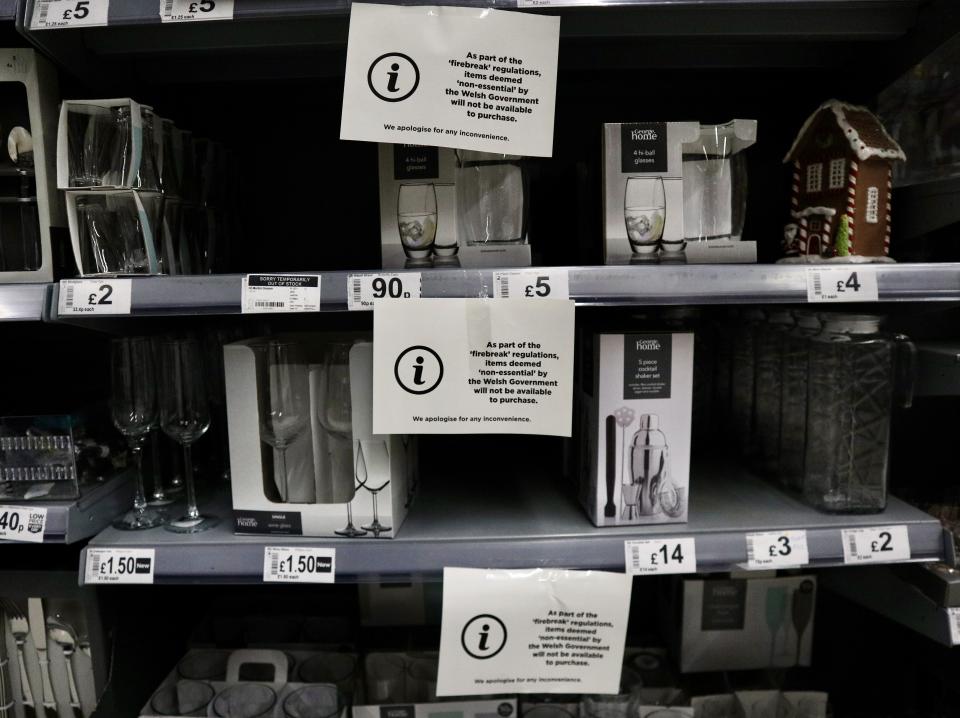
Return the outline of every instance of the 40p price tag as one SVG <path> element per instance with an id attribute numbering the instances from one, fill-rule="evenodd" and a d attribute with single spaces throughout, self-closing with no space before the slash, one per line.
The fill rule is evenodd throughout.
<path id="1" fill-rule="evenodd" d="M 234 0 L 160 0 L 160 16 L 162 22 L 181 22 L 215 20 L 232 20 L 234 16 Z"/>
<path id="2" fill-rule="evenodd" d="M 85 561 L 84 582 L 88 584 L 104 583 L 109 584 L 152 584 L 154 580 L 155 558 L 155 548 L 88 548 Z"/>
<path id="3" fill-rule="evenodd" d="M 911 556 L 908 528 L 904 525 L 895 525 L 891 526 L 847 529 L 842 529 L 844 564 L 900 562 L 909 560 Z"/>
<path id="4" fill-rule="evenodd" d="M 78 279 L 60 280 L 58 310 L 60 315 L 129 315 L 131 311 L 132 279 L 106 278 L 102 279 Z"/>
<path id="5" fill-rule="evenodd" d="M 421 273 L 404 273 L 354 274 L 349 275 L 347 281 L 347 302 L 349 310 L 372 310 L 375 301 L 389 299 L 421 299 L 422 281 Z"/>
<path id="6" fill-rule="evenodd" d="M 41 29 L 104 26 L 108 24 L 109 6 L 109 0 L 38 0 L 35 4 L 30 26 L 34 30 Z"/>
<path id="7" fill-rule="evenodd" d="M 306 583 L 335 583 L 335 549 L 331 548 L 297 547 L 265 546 L 264 551 L 263 582 Z"/>
<path id="8" fill-rule="evenodd" d="M 522 271 L 493 272 L 493 297 L 498 298 L 564 299 L 569 299 L 569 279 L 568 272 L 564 270 L 526 270 Z"/>
<path id="9" fill-rule="evenodd" d="M 40 507 L 14 506 L 0 506 L 0 539 L 12 541 L 39 543 L 43 541 L 47 514 L 47 509 Z"/>
<path id="10" fill-rule="evenodd" d="M 861 266 L 852 270 L 849 266 L 841 269 L 833 268 L 807 268 L 807 302 L 859 302 L 878 301 L 878 286 L 877 275 L 874 269 Z"/>
<path id="11" fill-rule="evenodd" d="M 747 569 L 766 569 L 796 567 L 802 567 L 809 563 L 806 530 L 787 530 L 783 531 L 752 533 L 746 535 L 747 557 Z"/>
<path id="12" fill-rule="evenodd" d="M 625 565 L 627 574 L 636 575 L 696 573 L 696 560 L 695 539 L 691 537 L 672 539 L 625 540 Z"/>

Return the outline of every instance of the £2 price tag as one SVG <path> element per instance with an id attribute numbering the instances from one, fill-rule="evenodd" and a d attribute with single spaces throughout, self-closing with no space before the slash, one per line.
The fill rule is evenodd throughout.
<path id="1" fill-rule="evenodd" d="M 805 566 L 809 561 L 806 530 L 786 530 L 782 531 L 752 533 L 746 535 L 747 555 L 747 569 L 768 569 Z"/>
<path id="2" fill-rule="evenodd" d="M 908 529 L 905 525 L 843 529 L 842 533 L 844 564 L 859 563 L 879 563 L 905 561 L 911 559 L 911 553 Z"/>
<path id="3" fill-rule="evenodd" d="M 372 310 L 376 300 L 395 299 L 421 299 L 422 279 L 421 273 L 411 273 L 353 274 L 349 275 L 347 281 L 347 302 L 349 310 Z"/>
<path id="4" fill-rule="evenodd" d="M 47 509 L 42 507 L 14 506 L 0 506 L 0 539 L 13 541 L 43 543 L 47 514 Z"/>
<path id="5" fill-rule="evenodd" d="M 162 22 L 181 22 L 215 20 L 232 20 L 234 16 L 234 0 L 160 0 L 160 16 Z"/>
<path id="6" fill-rule="evenodd" d="M 131 313 L 132 279 L 103 278 L 101 279 L 77 279 L 61 280 L 59 287 L 58 311 L 60 315 L 127 315 Z"/>
<path id="7" fill-rule="evenodd" d="M 849 266 L 841 269 L 833 268 L 807 268 L 807 302 L 855 302 L 878 301 L 878 284 L 876 272 L 873 268 L 860 266 L 853 270 Z"/>
<path id="8" fill-rule="evenodd" d="M 155 548 L 97 548 L 89 547 L 87 551 L 85 564 L 84 581 L 88 584 L 102 583 L 117 584 L 152 584 L 154 580 L 155 558 Z"/>
<path id="9" fill-rule="evenodd" d="M 35 3 L 31 24 L 31 30 L 58 28 L 65 28 L 99 26 L 104 26 L 108 24 L 109 7 L 109 0 L 39 0 Z"/>
<path id="10" fill-rule="evenodd" d="M 335 583 L 335 548 L 266 546 L 264 550 L 263 582 L 308 583 Z"/>
<path id="11" fill-rule="evenodd" d="M 655 574 L 676 574 L 696 572 L 696 562 L 695 539 L 691 537 L 669 539 L 625 540 L 625 564 L 627 573 L 640 575 Z"/>
<path id="12" fill-rule="evenodd" d="M 498 272 L 493 273 L 493 297 L 498 298 L 564 299 L 569 299 L 569 279 L 568 272 L 564 270 L 550 269 L 552 270 L 533 270 Z"/>

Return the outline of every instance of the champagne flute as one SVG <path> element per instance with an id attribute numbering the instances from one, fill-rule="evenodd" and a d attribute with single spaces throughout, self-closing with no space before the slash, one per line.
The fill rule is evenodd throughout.
<path id="1" fill-rule="evenodd" d="M 135 465 L 135 492 L 133 509 L 113 523 L 115 528 L 123 530 L 138 530 L 152 528 L 163 523 L 162 514 L 148 507 L 145 493 L 142 466 L 142 448 L 157 418 L 157 396 L 153 346 L 151 340 L 145 337 L 114 339 L 111 345 L 111 381 L 112 385 L 111 412 L 113 423 L 128 441 Z"/>
<path id="2" fill-rule="evenodd" d="M 377 500 L 379 492 L 386 487 L 390 482 L 389 478 L 379 486 L 373 488 L 365 482 L 363 487 L 372 494 L 373 514 L 372 524 L 362 527 L 363 529 L 372 533 L 375 537 L 379 537 L 380 533 L 391 531 L 391 527 L 382 524 L 379 519 Z M 379 441 L 372 444 L 372 448 L 376 448 L 378 463 L 386 466 L 389 473 L 389 463 L 390 465 L 389 453 L 385 441 Z M 359 446 L 359 450 L 363 452 L 363 442 L 357 442 Z"/>
<path id="3" fill-rule="evenodd" d="M 197 533 L 211 528 L 219 523 L 219 518 L 202 514 L 198 510 L 192 459 L 192 446 L 210 427 L 210 412 L 203 368 L 203 353 L 199 341 L 193 337 L 165 340 L 160 357 L 162 361 L 161 426 L 166 434 L 183 446 L 184 478 L 186 488 L 187 508 L 186 513 L 178 519 L 165 525 L 168 530 L 178 533 Z"/>

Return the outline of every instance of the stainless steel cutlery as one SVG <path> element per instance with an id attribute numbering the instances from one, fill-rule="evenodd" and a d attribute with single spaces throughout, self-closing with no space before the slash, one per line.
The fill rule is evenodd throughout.
<path id="1" fill-rule="evenodd" d="M 29 623 L 26 617 L 11 600 L 0 599 L 10 627 L 11 632 L 15 640 L 18 657 L 18 668 L 23 708 L 27 718 L 35 718 L 36 710 L 33 691 L 31 687 L 26 667 L 25 652 L 25 644 L 30 631 Z"/>

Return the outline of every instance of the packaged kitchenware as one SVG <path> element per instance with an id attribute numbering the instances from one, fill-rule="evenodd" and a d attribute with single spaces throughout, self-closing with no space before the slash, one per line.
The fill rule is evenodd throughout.
<path id="1" fill-rule="evenodd" d="M 458 233 L 466 246 L 481 246 L 493 244 L 525 244 L 528 198 L 527 178 L 521 156 L 503 155 L 467 150 L 456 150 L 457 163 L 456 182 Z"/>
<path id="2" fill-rule="evenodd" d="M 161 226 L 163 198 L 160 193 L 129 190 L 71 191 L 65 194 L 73 253 L 78 272 L 82 275 L 138 274 L 158 274 L 161 270 L 161 254 L 157 249 L 161 234 Z"/>

